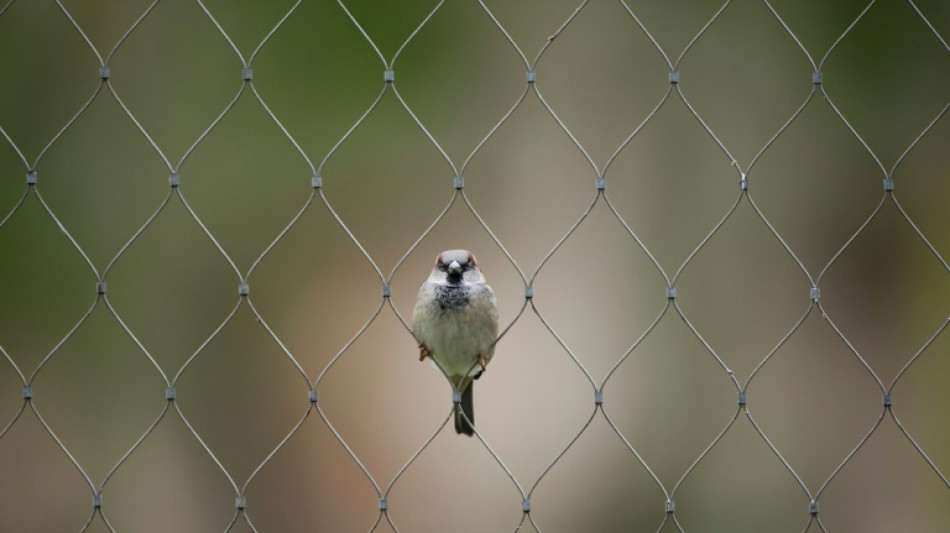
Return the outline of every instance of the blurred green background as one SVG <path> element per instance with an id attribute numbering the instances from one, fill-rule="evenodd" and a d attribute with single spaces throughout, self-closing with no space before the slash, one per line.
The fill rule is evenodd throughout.
<path id="1" fill-rule="evenodd" d="M 819 491 L 821 525 L 830 532 L 946 531 L 950 526 L 950 340 L 941 332 L 950 314 L 950 241 L 947 219 L 950 125 L 945 115 L 913 144 L 950 102 L 950 5 L 940 0 L 889 0 L 867 1 L 732 1 L 676 65 L 681 82 L 627 145 L 623 143 L 670 91 L 667 62 L 621 2 L 589 1 L 544 52 L 536 66 L 538 93 L 525 84 L 526 63 L 476 0 L 447 0 L 413 36 L 436 2 L 342 2 L 388 62 L 394 57 L 395 81 L 356 129 L 326 158 L 385 88 L 383 61 L 338 2 L 305 0 L 272 32 L 295 2 L 163 0 L 122 40 L 152 2 L 15 0 L 0 10 L 0 280 L 0 476 L 0 531 L 76 532 L 93 516 L 87 531 L 223 531 L 235 516 L 234 497 L 244 492 L 248 507 L 230 531 L 364 531 L 379 519 L 378 495 L 450 414 L 450 391 L 435 369 L 418 362 L 416 345 L 395 311 L 408 320 L 416 293 L 438 251 L 458 247 L 473 249 L 497 295 L 503 324 L 512 324 L 476 393 L 478 431 L 532 501 L 527 531 L 820 531 L 808 513 L 809 497 L 736 403 L 736 385 L 704 343 L 748 390 L 748 413 L 813 495 Z M 400 531 L 511 531 L 522 521 L 520 490 L 480 441 L 456 436 L 449 424 L 391 486 L 388 515 Z M 625 2 L 673 62 L 723 5 L 717 1 Z M 484 1 L 530 63 L 579 4 L 559 1 Z M 893 412 L 944 477 L 928 465 L 888 413 L 881 420 L 883 387 L 926 345 L 893 387 Z M 594 187 L 597 171 L 543 106 L 539 92 L 602 172 L 610 207 Z M 606 420 L 604 412 L 676 501 L 675 521 L 664 522 L 665 493 Z M 294 361 L 318 388 L 321 411 L 374 481 L 368 478 L 308 401 L 309 385 Z M 465 177 L 465 192 L 415 248 L 416 241 L 453 199 L 456 169 Z M 249 298 L 238 297 L 237 284 L 300 211 L 299 218 L 248 276 Z M 606 381 L 602 414 L 590 400 L 598 387 L 637 339 L 650 331 Z M 676 309 L 666 300 L 666 281 L 621 218 L 677 286 Z M 538 271 L 539 264 L 596 200 L 590 213 Z M 243 62 L 216 23 L 254 69 L 252 83 L 242 82 Z M 820 67 L 828 100 L 813 84 L 811 56 Z M 473 214 L 472 207 L 515 259 L 512 264 Z M 533 280 L 534 308 L 525 306 L 523 275 Z M 83 255 L 108 284 L 104 298 L 96 299 L 96 275 Z M 75 467 L 38 418 L 46 422 L 88 478 Z M 820 308 L 809 299 L 810 276 L 821 288 Z M 106 84 L 87 39 L 111 70 Z M 874 427 L 872 434 L 826 486 L 828 478 Z M 175 381 L 176 404 L 165 402 L 166 378 Z M 314 198 L 310 180 L 319 167 L 324 187 Z M 102 515 L 93 515 L 92 495 L 102 487 Z M 379 295 L 384 280 L 392 284 L 391 308 Z M 32 406 L 21 398 L 25 378 L 33 388 Z M 748 173 L 748 196 L 738 188 L 739 169 Z M 681 97 L 736 160 L 734 165 Z M 186 420 L 221 464 L 221 469 L 185 425 Z M 692 464 L 728 425 L 729 429 L 690 471 Z M 894 178 L 893 196 L 881 187 L 887 174 Z M 729 214 L 704 247 L 696 247 Z"/>

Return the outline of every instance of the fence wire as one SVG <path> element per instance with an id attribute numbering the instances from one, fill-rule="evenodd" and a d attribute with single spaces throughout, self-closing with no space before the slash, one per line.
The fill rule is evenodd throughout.
<path id="1" fill-rule="evenodd" d="M 41 354 L 22 353 L 14 346 L 22 346 L 15 326 L 4 326 L 0 353 L 4 354 L 4 420 L 0 431 L 0 454 L 7 457 L 0 491 L 8 502 L 0 516 L 0 530 L 145 531 L 152 527 L 164 530 L 162 514 L 197 516 L 188 522 L 196 530 L 261 531 L 284 530 L 257 517 L 269 512 L 290 513 L 284 506 L 294 507 L 292 492 L 301 488 L 287 482 L 286 493 L 265 495 L 253 493 L 280 455 L 299 445 L 306 432 L 323 427 L 345 454 L 314 447 L 295 457 L 308 457 L 315 467 L 299 467 L 314 473 L 313 484 L 333 486 L 339 471 L 356 468 L 361 472 L 359 493 L 349 493 L 345 483 L 335 496 L 326 496 L 332 503 L 296 502 L 308 518 L 294 525 L 302 530 L 312 530 L 315 519 L 305 511 L 316 505 L 324 515 L 351 506 L 359 509 L 354 522 L 328 520 L 327 530 L 411 531 L 423 526 L 427 530 L 494 531 L 499 515 L 505 524 L 503 531 L 618 530 L 618 523 L 657 531 L 759 530 L 764 523 L 771 531 L 857 531 L 854 508 L 874 508 L 872 502 L 887 506 L 895 521 L 879 531 L 907 530 L 923 527 L 939 531 L 950 527 L 950 516 L 940 509 L 950 508 L 950 480 L 948 480 L 945 449 L 950 446 L 946 405 L 931 406 L 937 413 L 929 423 L 921 423 L 914 412 L 902 410 L 898 388 L 923 360 L 930 360 L 934 388 L 947 383 L 947 346 L 939 343 L 950 320 L 947 316 L 946 288 L 950 266 L 943 254 L 947 245 L 946 220 L 935 234 L 919 218 L 940 220 L 941 213 L 916 213 L 901 201 L 902 177 L 932 185 L 937 204 L 947 203 L 936 181 L 943 181 L 946 167 L 939 169 L 940 175 L 921 176 L 909 171 L 902 175 L 905 163 L 910 165 L 919 146 L 935 138 L 942 142 L 948 138 L 940 128 L 950 106 L 947 84 L 938 87 L 938 97 L 943 98 L 933 114 L 891 162 L 844 107 L 840 107 L 833 83 L 826 84 L 828 65 L 838 57 L 837 52 L 885 5 L 904 12 L 915 41 L 941 62 L 936 69 L 946 69 L 950 49 L 945 38 L 946 7 L 917 5 L 913 0 L 848 5 L 850 17 L 831 44 L 817 54 L 803 43 L 801 26 L 784 18 L 790 8 L 768 0 L 753 1 L 728 0 L 720 5 L 681 5 L 686 20 L 704 19 L 679 52 L 661 44 L 644 12 L 653 8 L 622 0 L 614 4 L 614 14 L 627 28 L 627 32 L 647 43 L 659 69 L 614 64 L 611 68 L 633 68 L 639 77 L 664 78 L 664 90 L 655 97 L 631 93 L 628 97 L 648 111 L 635 123 L 621 123 L 626 134 L 604 159 L 561 113 L 583 114 L 584 105 L 595 105 L 583 97 L 580 105 L 552 97 L 546 89 L 546 63 L 563 37 L 592 10 L 601 8 L 606 4 L 588 0 L 564 11 L 565 17 L 549 28 L 536 27 L 560 11 L 538 7 L 544 14 L 531 29 L 547 34 L 543 42 L 526 43 L 508 25 L 504 8 L 482 0 L 443 0 L 431 5 L 391 54 L 380 41 L 390 37 L 377 35 L 385 25 L 365 26 L 360 14 L 367 8 L 341 0 L 320 3 L 320 9 L 336 11 L 340 20 L 356 30 L 375 56 L 373 76 L 378 76 L 373 95 L 361 111 L 346 120 L 351 121 L 327 150 L 317 153 L 291 124 L 300 124 L 287 110 L 293 106 L 270 96 L 262 85 L 260 71 L 270 73 L 265 53 L 292 24 L 313 24 L 309 13 L 302 12 L 313 4 L 302 0 L 280 7 L 276 22 L 251 46 L 240 46 L 225 7 L 200 0 L 173 2 L 171 0 L 155 0 L 145 5 L 111 46 L 98 45 L 99 36 L 90 37 L 89 21 L 76 15 L 77 11 L 87 12 L 67 1 L 11 0 L 0 8 L 0 33 L 23 24 L 38 3 L 57 8 L 42 15 L 51 27 L 66 22 L 70 31 L 79 36 L 84 51 L 94 56 L 98 71 L 68 74 L 84 81 L 96 80 L 94 87 L 66 121 L 32 151 L 0 113 L 0 131 L 7 145 L 0 157 L 5 158 L 3 173 L 20 164 L 20 193 L 3 199 L 0 235 L 6 233 L 2 255 L 7 261 L 24 251 L 20 243 L 58 237 L 28 233 L 27 224 L 47 228 L 52 224 L 68 241 L 69 249 L 46 257 L 46 269 L 68 269 L 88 281 L 82 293 L 62 296 L 63 305 L 74 296 L 89 304 L 64 330 L 43 332 L 51 348 Z M 479 447 L 452 448 L 449 462 L 457 466 L 485 453 L 491 461 L 480 466 L 503 473 L 506 490 L 496 485 L 471 487 L 468 490 L 497 492 L 491 506 L 480 500 L 475 513 L 453 523 L 411 515 L 399 492 L 421 484 L 430 486 L 429 492 L 453 494 L 472 474 L 464 470 L 446 477 L 427 465 L 441 459 L 446 445 L 441 442 L 456 438 L 447 422 L 451 419 L 449 396 L 439 408 L 445 415 L 438 420 L 428 420 L 421 414 L 423 433 L 399 428 L 410 436 L 392 437 L 390 429 L 377 427 L 375 447 L 409 443 L 412 452 L 400 456 L 399 467 L 390 472 L 376 467 L 378 450 L 352 444 L 364 438 L 351 420 L 346 429 L 340 413 L 350 412 L 330 409 L 325 402 L 350 384 L 336 383 L 342 366 L 358 364 L 361 372 L 374 374 L 373 363 L 361 356 L 360 345 L 381 322 L 397 320 L 404 328 L 383 342 L 396 347 L 393 352 L 408 353 L 415 349 L 408 321 L 415 289 L 426 273 L 410 271 L 429 259 L 432 241 L 446 240 L 440 233 L 456 212 L 472 216 L 471 232 L 488 236 L 494 256 L 507 261 L 507 265 L 485 263 L 490 284 L 494 275 L 510 266 L 520 292 L 495 290 L 509 307 L 497 346 L 498 359 L 479 385 L 505 370 L 500 369 L 502 360 L 519 356 L 511 352 L 526 345 L 510 341 L 508 334 L 531 337 L 539 345 L 554 346 L 543 357 L 571 364 L 576 379 L 568 387 L 581 390 L 586 398 L 579 418 L 563 416 L 563 441 L 553 443 L 553 453 L 528 451 L 543 463 L 536 473 L 526 474 L 509 465 L 520 460 L 505 454 L 513 449 L 507 442 L 515 438 L 487 420 L 504 416 L 484 396 L 478 396 L 480 428 L 477 424 L 475 439 Z M 834 252 L 816 266 L 805 257 L 797 239 L 797 231 L 776 223 L 768 201 L 756 196 L 757 185 L 765 186 L 770 176 L 754 172 L 783 142 L 805 114 L 814 110 L 844 127 L 853 141 L 860 145 L 859 155 L 878 173 L 863 177 L 865 184 L 874 181 L 876 190 L 872 205 L 841 241 L 834 243 Z M 420 51 L 414 44 L 427 38 L 424 34 L 438 24 L 441 12 L 462 6 L 480 17 L 479 29 L 490 31 L 497 44 L 499 38 L 510 57 L 506 59 L 519 64 L 519 88 L 497 117 L 491 117 L 492 125 L 462 157 L 453 156 L 454 151 L 419 110 L 420 105 L 401 90 L 403 59 Z M 256 251 L 246 268 L 227 243 L 234 241 L 208 219 L 221 220 L 217 208 L 206 208 L 207 199 L 191 193 L 188 181 L 197 174 L 187 167 L 227 124 L 230 116 L 251 104 L 267 116 L 261 123 L 276 127 L 278 142 L 297 166 L 308 169 L 294 200 L 303 204 L 296 212 L 281 214 L 286 221 L 276 235 L 268 237 L 266 246 Z M 76 236 L 76 229 L 62 213 L 63 200 L 49 201 L 49 191 L 65 187 L 72 202 L 83 203 L 103 191 L 44 178 L 44 162 L 55 156 L 56 149 L 97 105 L 116 104 L 122 118 L 148 146 L 151 171 L 167 177 L 153 209 L 135 222 L 135 230 L 123 236 L 123 244 L 105 261 L 89 250 L 104 247 L 102 243 L 91 245 Z M 526 108 L 539 106 L 558 128 L 556 133 L 586 164 L 586 174 L 581 179 L 588 191 L 582 200 L 585 207 L 571 213 L 555 213 L 561 219 L 556 239 L 535 243 L 545 249 L 535 267 L 527 266 L 523 256 L 511 246 L 516 239 L 539 240 L 542 237 L 509 235 L 499 229 L 497 212 L 492 211 L 485 199 L 470 191 L 477 186 L 470 174 L 479 159 Z M 709 173 L 732 173 L 729 198 L 711 224 L 702 229 L 702 238 L 695 242 L 671 229 L 661 240 L 681 243 L 689 252 L 672 266 L 665 260 L 666 252 L 657 252 L 656 240 L 647 239 L 636 215 L 628 214 L 626 193 L 614 192 L 613 184 L 627 180 L 623 170 L 615 171 L 615 162 L 631 155 L 632 147 L 666 112 L 679 107 L 693 120 L 700 133 L 714 144 L 721 164 Z M 113 269 L 132 256 L 154 228 L 183 213 L 187 222 L 174 231 L 199 236 L 213 246 L 213 255 L 202 258 L 218 265 L 213 277 L 237 288 L 221 319 L 196 344 L 171 364 L 128 318 L 130 313 L 112 295 L 127 288 L 113 282 Z M 785 273 L 802 297 L 791 304 L 791 320 L 769 341 L 768 349 L 756 354 L 746 373 L 733 366 L 730 349 L 717 346 L 717 336 L 697 320 L 683 294 L 684 280 L 694 271 L 709 267 L 701 259 L 733 223 L 764 230 L 786 268 Z M 365 244 L 366 224 L 349 210 L 361 200 L 345 199 L 346 193 L 361 197 L 353 188 L 327 192 L 342 173 L 333 164 L 363 131 L 374 127 L 371 123 L 393 101 L 404 119 L 400 124 L 405 135 L 422 135 L 427 146 L 422 151 L 435 153 L 449 171 L 436 187 L 445 202 L 424 211 L 437 214 L 426 221 L 422 232 L 409 237 L 410 246 L 398 249 L 391 264 Z M 689 60 L 703 49 L 705 40 L 733 12 L 754 7 L 761 10 L 753 23 L 771 28 L 787 40 L 799 62 L 788 68 L 801 80 L 799 99 L 780 127 L 765 139 L 755 139 L 759 148 L 746 158 L 731 140 L 743 117 L 727 117 L 730 125 L 708 118 L 718 112 L 694 103 L 703 93 L 716 90 L 691 86 Z M 123 91 L 121 70 L 113 71 L 114 61 L 138 34 L 156 30 L 148 28 L 154 12 L 171 3 L 194 20 L 177 22 L 188 28 L 200 27 L 225 46 L 216 50 L 230 56 L 219 61 L 241 66 L 214 83 L 233 86 L 231 97 L 192 141 L 181 131 L 175 140 L 185 145 L 179 157 L 174 147 L 163 141 L 169 137 L 164 125 L 153 126 L 157 111 L 137 108 L 133 91 Z M 887 373 L 867 354 L 866 346 L 879 336 L 898 335 L 896 328 L 885 332 L 850 329 L 844 326 L 836 308 L 826 305 L 824 290 L 835 269 L 855 267 L 855 261 L 847 259 L 877 224 L 899 224 L 904 230 L 901 243 L 925 252 L 922 261 L 933 271 L 938 288 L 932 289 L 940 301 L 934 306 L 943 313 L 937 322 L 928 323 L 926 333 L 908 353 L 890 354 L 897 373 Z M 754 388 L 780 359 L 789 357 L 797 338 L 817 320 L 838 347 L 827 349 L 831 352 L 847 353 L 846 379 L 839 382 L 840 394 L 847 397 L 849 390 L 874 391 L 873 416 L 869 419 L 853 414 L 864 429 L 854 438 L 845 432 L 839 439 L 849 440 L 844 454 L 834 458 L 834 466 L 828 470 L 808 464 L 805 456 L 788 454 L 786 430 L 775 430 L 767 416 L 757 411 L 756 400 L 768 392 Z M 285 335 L 285 316 L 273 307 L 265 292 L 259 292 L 254 277 L 268 262 L 293 261 L 277 250 L 319 214 L 324 228 L 332 228 L 356 254 L 347 255 L 342 269 L 366 268 L 374 279 L 368 284 L 376 293 L 353 291 L 371 304 L 358 322 L 333 326 L 345 332 L 345 340 L 314 369 L 308 354 L 312 349 Z M 543 279 L 565 250 L 579 241 L 592 239 L 584 231 L 594 217 L 609 221 L 650 271 L 637 274 L 653 287 L 649 295 L 637 295 L 636 299 L 648 302 L 643 324 L 630 320 L 628 333 L 632 340 L 619 352 L 605 355 L 609 363 L 598 366 L 565 332 L 561 316 L 587 312 L 575 307 L 567 299 L 545 298 Z M 648 348 L 651 342 L 664 342 L 660 330 L 672 320 L 684 326 L 689 341 L 700 346 L 700 355 L 690 365 L 700 365 L 710 380 L 729 391 L 731 405 L 718 406 L 728 415 L 715 422 L 717 429 L 712 435 L 698 435 L 703 442 L 699 453 L 677 467 L 674 475 L 654 451 L 670 444 L 656 441 L 665 436 L 637 434 L 637 424 L 628 421 L 633 416 L 612 401 L 622 402 L 625 390 L 641 382 L 630 382 L 625 372 Z M 259 328 L 280 356 L 265 361 L 249 372 L 265 372 L 268 365 L 290 365 L 276 387 L 299 398 L 301 408 L 282 416 L 281 423 L 293 419 L 287 427 L 280 427 L 281 437 L 270 443 L 246 473 L 232 464 L 230 453 L 208 439 L 212 418 L 192 414 L 200 409 L 201 399 L 227 403 L 229 398 L 208 399 L 214 392 L 206 392 L 191 398 L 182 392 L 190 374 L 215 381 L 236 380 L 234 373 L 220 368 L 238 364 L 211 354 L 233 328 Z M 134 349 L 125 350 L 123 357 L 144 361 L 160 382 L 149 390 L 124 392 L 161 400 L 161 407 L 148 403 L 149 420 L 129 443 L 113 436 L 103 428 L 104 419 L 88 425 L 102 430 L 101 441 L 80 443 L 62 436 L 62 415 L 51 418 L 47 409 L 58 410 L 52 399 L 63 380 L 42 381 L 58 365 L 95 365 L 96 372 L 110 375 L 109 361 L 96 359 L 95 353 L 72 354 L 65 347 L 76 342 L 104 310 L 121 330 Z M 179 500 L 179 505 L 161 506 L 158 514 L 138 521 L 125 517 L 120 522 L 113 515 L 127 512 L 120 507 L 110 507 L 110 495 L 124 492 L 113 488 L 122 476 L 133 476 L 131 484 L 119 485 L 149 497 L 152 484 L 135 481 L 134 474 L 142 468 L 134 465 L 136 455 L 149 454 L 151 462 L 166 454 L 174 455 L 183 444 L 163 434 L 179 424 L 200 449 L 204 464 L 196 467 L 208 477 L 224 477 L 227 487 L 212 489 L 234 500 L 224 521 L 215 522 L 221 513 L 204 514 L 204 505 L 220 509 L 220 494 L 195 506 Z M 577 460 L 583 465 L 596 463 L 597 457 L 572 457 L 585 448 L 585 439 L 596 438 L 621 447 L 625 460 L 633 461 L 634 466 L 611 466 L 624 472 L 621 477 L 647 476 L 648 483 L 637 485 L 627 497 L 639 504 L 622 501 L 612 507 L 603 503 L 610 500 L 610 492 L 617 487 L 592 485 L 588 491 L 602 502 L 582 510 L 590 501 L 579 495 L 574 502 L 560 502 L 556 511 L 544 492 L 565 479 L 557 471 L 571 469 Z M 729 493 L 742 480 L 752 495 L 761 490 L 764 498 L 788 499 L 780 505 L 790 508 L 791 524 L 784 516 L 765 517 L 761 523 L 752 518 L 764 506 L 760 500 L 732 506 L 726 517 L 713 518 L 716 513 L 689 491 L 689 484 L 714 462 L 717 453 L 736 445 L 730 441 L 751 430 L 755 436 L 753 447 L 766 452 L 770 464 L 767 468 L 777 468 L 766 475 L 756 471 L 764 463 L 738 464 L 716 470 L 717 478 L 707 482 Z M 901 505 L 907 501 L 892 500 L 894 493 L 871 497 L 857 487 L 853 500 L 834 492 L 841 476 L 851 468 L 861 478 L 881 473 L 878 466 L 857 460 L 887 437 L 892 445 L 895 438 L 881 435 L 890 430 L 900 432 L 897 441 L 904 463 L 916 465 L 914 477 L 933 489 L 921 496 L 919 490 L 896 483 L 887 491 L 904 492 L 904 497 L 929 501 L 936 510 L 921 519 L 918 507 Z M 65 456 L 73 471 L 57 473 L 58 477 L 16 471 L 17 463 L 35 461 L 27 459 L 30 449 L 44 450 L 52 442 L 58 455 Z M 574 275 L 595 275 L 605 264 L 615 260 L 615 250 L 597 246 L 596 238 L 588 245 L 587 270 Z M 123 450 L 101 474 L 83 456 L 106 443 Z M 37 517 L 55 515 L 63 501 L 76 501 L 78 489 L 86 503 L 76 505 L 86 510 L 83 520 L 75 520 L 74 514 L 58 521 Z M 903 309 L 921 306 L 915 298 L 877 302 L 889 320 L 899 321 Z M 682 375 L 641 377 L 679 391 L 686 379 Z M 208 389 L 221 395 L 249 394 L 238 386 L 219 383 Z M 522 378 L 526 389 L 545 380 L 547 370 L 535 369 L 530 379 Z M 147 313 L 153 302 L 142 296 L 135 302 L 132 314 Z M 175 247 L 169 242 L 163 251 L 169 263 L 177 262 Z M 317 306 L 333 308 L 344 304 L 313 296 Z M 753 297 L 743 305 L 754 309 L 769 296 Z M 97 162 L 81 159 L 69 162 L 76 167 L 96 166 Z M 565 523 L 561 512 L 582 517 L 580 523 Z M 810 375 L 835 372 L 835 367 L 810 369 Z M 325 91 L 335 83 L 330 75 L 319 80 Z M 819 442 L 829 436 L 811 433 L 803 438 Z M 901 275 L 915 277 L 916 262 L 905 267 L 910 270 Z M 407 372 L 423 373 L 406 358 Z M 906 396 L 931 398 L 916 388 Z M 28 433 L 29 437 L 18 436 L 38 424 L 43 431 Z M 536 320 L 533 333 L 517 332 Z M 800 208 L 797 214 L 802 220 L 814 215 Z M 536 191 L 536 201 L 545 202 L 546 191 Z M 665 410 L 665 400 L 658 400 L 652 410 Z M 236 407 L 229 417 L 242 418 L 243 410 Z M 14 105 L 37 106 L 26 95 L 23 102 Z M 850 202 L 846 194 L 839 199 L 842 210 Z M 807 380 L 807 376 L 789 375 L 789 381 Z M 70 259 L 75 251 L 82 260 L 81 266 Z M 731 94 L 727 98 L 742 101 L 744 94 Z M 146 185 L 133 185 L 158 190 L 153 180 Z M 16 309 L 4 309 L 4 317 L 18 313 Z M 161 246 L 161 241 L 147 240 L 147 246 Z M 318 124 L 322 120 L 318 115 L 305 119 Z M 13 267 L 7 265 L 4 276 L 12 276 Z M 8 101 L 3 113 L 14 114 Z M 257 180 L 277 180 L 273 176 L 259 176 Z M 356 187 L 376 188 L 370 181 Z M 689 176 L 687 180 L 703 180 L 703 176 Z M 77 475 L 85 489 L 74 484 Z M 229 442 L 228 446 L 241 447 L 241 442 Z M 372 150 L 360 157 L 376 157 Z M 38 484 L 37 492 L 24 487 Z M 927 83 L 927 80 L 912 80 L 907 83 Z M 232 187 L 240 188 L 243 182 L 235 181 Z M 395 302 L 397 292 L 406 298 Z M 675 345 L 659 350 L 676 351 Z M 755 329 L 757 324 L 747 324 L 744 328 Z M 146 113 L 152 123 L 139 117 Z M 8 57 L 16 55 L 9 50 L 3 54 Z M 390 415 L 412 417 L 412 413 Z M 246 426 L 248 434 L 258 430 Z M 17 75 L 5 68 L 8 77 Z M 240 352 L 243 347 L 227 345 Z M 122 381 L 122 375 L 108 378 Z M 869 133 L 876 138 L 888 135 Z M 637 157 L 650 157 L 639 151 Z M 860 271 L 847 274 L 860 277 Z M 781 381 L 780 375 L 769 386 Z M 906 416 L 916 423 L 905 423 Z M 9 174 L 2 178 L 11 183 Z M 42 322 L 43 316 L 31 317 Z M 399 177 L 382 177 L 398 181 Z"/>

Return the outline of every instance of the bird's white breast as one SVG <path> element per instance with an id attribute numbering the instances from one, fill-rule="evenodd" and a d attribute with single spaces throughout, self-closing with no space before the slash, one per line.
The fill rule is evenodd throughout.
<path id="1" fill-rule="evenodd" d="M 420 289 L 420 303 L 414 311 L 413 320 L 414 334 L 428 349 L 430 357 L 436 360 L 447 375 L 458 378 L 467 375 L 477 374 L 481 369 L 477 362 L 480 354 L 488 363 L 494 351 L 493 343 L 497 335 L 497 314 L 494 295 L 490 287 L 484 284 L 470 284 L 471 294 L 467 305 L 458 307 L 441 308 L 435 297 L 435 283 L 426 283 Z"/>

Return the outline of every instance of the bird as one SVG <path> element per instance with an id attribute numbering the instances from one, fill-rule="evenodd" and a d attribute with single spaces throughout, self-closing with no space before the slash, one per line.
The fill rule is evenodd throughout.
<path id="1" fill-rule="evenodd" d="M 460 250 L 445 250 L 437 256 L 433 269 L 419 290 L 412 315 L 412 332 L 418 342 L 421 362 L 428 358 L 444 373 L 460 396 L 453 396 L 455 403 L 454 419 L 456 433 L 474 435 L 473 380 L 479 378 L 493 357 L 498 330 L 498 316 L 496 299 L 492 289 L 487 283 L 472 252 Z"/>

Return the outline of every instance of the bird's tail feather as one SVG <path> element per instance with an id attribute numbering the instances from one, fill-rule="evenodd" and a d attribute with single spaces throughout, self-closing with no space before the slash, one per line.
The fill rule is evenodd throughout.
<path id="1" fill-rule="evenodd" d="M 461 402 L 456 406 L 455 417 L 455 428 L 457 433 L 470 436 L 474 435 L 473 388 L 473 384 L 470 382 L 461 395 Z"/>

